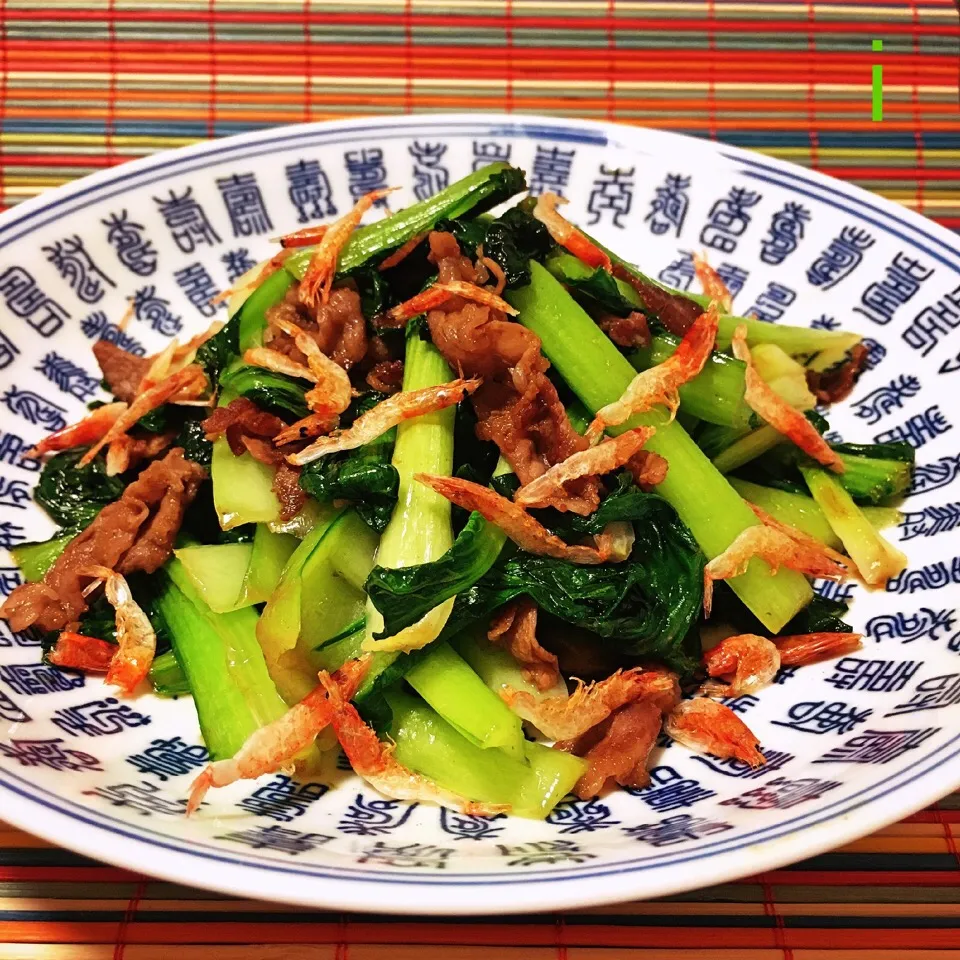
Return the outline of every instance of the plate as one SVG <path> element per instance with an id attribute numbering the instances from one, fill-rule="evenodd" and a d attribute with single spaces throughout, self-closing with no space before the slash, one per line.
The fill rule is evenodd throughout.
<path id="1" fill-rule="evenodd" d="M 960 240 L 910 211 L 829 178 L 745 151 L 665 133 L 600 123 L 517 116 L 450 115 L 311 124 L 228 138 L 139 160 L 48 193 L 0 217 L 0 545 L 47 537 L 53 526 L 29 501 L 38 465 L 19 456 L 46 432 L 78 419 L 100 386 L 90 346 L 103 336 L 137 352 L 154 352 L 174 337 L 203 329 L 218 312 L 209 299 L 270 250 L 269 238 L 348 208 L 355 197 L 381 184 L 402 185 L 398 206 L 423 198 L 478 166 L 503 158 L 526 169 L 534 190 L 554 190 L 570 198 L 569 216 L 656 277 L 683 289 L 693 284 L 691 250 L 705 249 L 735 295 L 735 311 L 773 322 L 856 329 L 867 338 L 870 365 L 851 400 L 830 416 L 833 432 L 849 440 L 906 440 L 917 449 L 918 471 L 899 526 L 888 534 L 909 556 L 909 568 L 878 594 L 853 585 L 818 584 L 819 591 L 852 601 L 851 623 L 866 634 L 863 651 L 836 662 L 780 672 L 774 686 L 732 704 L 761 738 L 768 762 L 758 770 L 665 745 L 655 753 L 650 788 L 560 804 L 544 823 L 511 818 L 484 820 L 432 806 L 390 802 L 347 774 L 337 784 L 297 783 L 279 775 L 214 792 L 198 816 L 184 818 L 186 790 L 205 758 L 191 701 L 120 700 L 99 681 L 42 666 L 34 637 L 0 632 L 0 814 L 14 824 L 71 850 L 146 874 L 235 894 L 313 906 L 397 913 L 491 913 L 548 910 L 668 894 L 766 871 L 848 842 L 930 803 L 960 785 L 960 482 L 959 409 L 952 401 L 960 375 Z M 0 585 L 7 594 L 20 580 L 8 556 L 0 570 Z M 123 334 L 116 326 L 131 299 L 134 317 Z"/>

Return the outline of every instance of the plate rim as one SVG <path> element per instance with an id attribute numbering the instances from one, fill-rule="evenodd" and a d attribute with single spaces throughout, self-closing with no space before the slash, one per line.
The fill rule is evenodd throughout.
<path id="1" fill-rule="evenodd" d="M 295 880 L 276 879 L 294 873 L 294 862 L 278 863 L 281 872 L 265 863 L 232 859 L 233 869 L 205 854 L 165 848 L 133 834 L 116 843 L 116 831 L 94 822 L 77 832 L 78 817 L 6 781 L 10 775 L 30 786 L 27 779 L 2 770 L 0 784 L 5 796 L 2 813 L 6 821 L 47 841 L 114 866 L 164 880 L 240 896 L 289 904 L 361 911 L 367 902 L 376 902 L 377 913 L 404 915 L 477 915 L 575 908 L 676 894 L 704 885 L 678 862 L 619 868 L 614 864 L 594 877 L 525 873 L 504 879 L 500 876 L 463 883 L 438 874 L 436 880 L 419 875 L 387 878 L 299 875 Z M 8 245 L 10 230 L 81 195 L 195 158 L 229 155 L 252 144 L 289 141 L 319 131 L 354 133 L 383 131 L 385 125 L 411 130 L 452 124 L 501 125 L 504 136 L 519 128 L 528 136 L 536 129 L 555 137 L 558 130 L 588 132 L 624 148 L 641 150 L 640 141 L 651 138 L 679 146 L 692 144 L 734 161 L 781 174 L 859 204 L 906 226 L 955 256 L 960 273 L 960 240 L 949 230 L 910 209 L 851 184 L 778 158 L 719 142 L 641 126 L 533 114 L 485 112 L 424 115 L 388 115 L 284 125 L 196 143 L 152 154 L 97 172 L 45 192 L 0 215 L 0 247 Z M 959 734 L 893 777 L 894 786 L 846 807 L 842 812 L 757 843 L 745 843 L 730 852 L 703 854 L 715 869 L 717 857 L 725 857 L 719 870 L 711 870 L 710 885 L 769 871 L 832 849 L 913 813 L 960 786 L 960 764 L 952 778 L 944 768 L 942 785 L 934 772 L 954 760 L 960 748 L 934 762 L 933 758 L 956 744 Z M 96 848 L 105 833 L 114 837 L 106 851 Z M 650 882 L 660 870 L 670 871 L 665 883 Z M 377 902 L 386 887 L 392 895 L 388 903 Z M 855 795 L 875 793 L 876 783 Z M 41 820 L 35 823 L 38 806 L 46 809 Z M 916 791 L 917 776 L 928 789 Z M 855 813 L 858 825 L 851 828 L 848 818 Z M 776 830 L 777 822 L 760 832 Z"/>

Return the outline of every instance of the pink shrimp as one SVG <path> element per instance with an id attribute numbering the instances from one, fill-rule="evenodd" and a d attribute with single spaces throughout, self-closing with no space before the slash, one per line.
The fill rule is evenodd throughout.
<path id="1" fill-rule="evenodd" d="M 273 437 L 273 441 L 276 446 L 280 446 L 296 441 L 315 438 L 319 436 L 328 434 L 338 426 L 339 416 L 330 416 L 323 414 L 312 413 L 288 426 Z"/>
<path id="2" fill-rule="evenodd" d="M 302 466 L 328 454 L 356 448 L 375 439 L 401 422 L 449 407 L 463 400 L 477 389 L 482 381 L 478 379 L 458 379 L 445 384 L 397 393 L 385 399 L 356 419 L 350 428 L 328 437 L 322 437 L 301 451 L 288 457 L 290 464 Z"/>
<path id="3" fill-rule="evenodd" d="M 709 753 L 722 759 L 735 758 L 753 767 L 761 766 L 767 761 L 759 749 L 759 740 L 735 713 L 728 707 L 714 700 L 703 698 L 681 701 L 665 718 L 664 730 L 671 738 L 698 753 Z"/>
<path id="4" fill-rule="evenodd" d="M 189 365 L 158 384 L 140 392 L 127 409 L 120 414 L 107 431 L 84 455 L 77 464 L 78 468 L 84 466 L 93 460 L 103 447 L 123 435 L 136 424 L 141 417 L 168 402 L 178 399 L 195 399 L 207 388 L 207 378 L 202 368 L 197 365 Z"/>
<path id="5" fill-rule="evenodd" d="M 376 201 L 400 188 L 385 188 L 372 191 L 359 198 L 353 209 L 329 226 L 323 234 L 300 283 L 299 293 L 301 301 L 305 304 L 314 307 L 328 301 L 340 253 L 364 215 Z"/>
<path id="6" fill-rule="evenodd" d="M 695 272 L 705 295 L 711 299 L 717 301 L 723 310 L 728 313 L 732 308 L 732 296 L 726 284 L 717 272 L 708 262 L 702 253 L 693 253 L 693 263 Z"/>
<path id="7" fill-rule="evenodd" d="M 750 350 L 747 344 L 747 327 L 742 324 L 736 328 L 731 345 L 735 357 L 746 364 L 744 398 L 749 407 L 778 432 L 789 439 L 799 448 L 823 465 L 838 473 L 843 473 L 845 468 L 842 459 L 828 444 L 802 412 L 793 408 L 775 392 L 762 378 L 754 366 Z"/>
<path id="8" fill-rule="evenodd" d="M 436 283 L 424 291 L 390 309 L 386 314 L 391 326 L 400 325 L 413 317 L 442 305 L 455 297 L 460 297 L 512 316 L 517 315 L 517 310 L 491 290 L 466 281 L 452 281 L 444 283 Z"/>
<path id="9" fill-rule="evenodd" d="M 327 690 L 332 710 L 332 724 L 338 739 L 354 771 L 367 782 L 386 796 L 399 800 L 418 801 L 430 800 L 441 805 L 458 809 L 467 814 L 482 816 L 492 816 L 510 809 L 508 805 L 487 804 L 469 800 L 451 792 L 403 766 L 394 757 L 394 747 L 379 740 L 374 730 L 361 719 L 354 706 L 342 696 L 338 686 L 326 672 L 320 671 L 320 681 Z"/>
<path id="10" fill-rule="evenodd" d="M 106 682 L 119 687 L 129 695 L 146 678 L 152 664 L 156 649 L 156 635 L 148 617 L 135 601 L 124 577 L 109 568 L 101 566 L 92 566 L 84 569 L 84 574 L 103 582 L 106 599 L 115 610 L 118 645 L 107 672 Z"/>
<path id="11" fill-rule="evenodd" d="M 378 271 L 382 272 L 396 266 L 412 253 L 427 236 L 428 232 L 423 232 L 413 236 L 384 259 L 378 266 Z"/>
<path id="12" fill-rule="evenodd" d="M 326 689 L 321 683 L 315 689 L 278 719 L 254 731 L 232 758 L 216 761 L 207 766 L 192 784 L 187 810 L 188 816 L 199 807 L 209 789 L 228 785 L 240 779 L 255 779 L 265 774 L 274 772 L 292 763 L 299 753 L 311 744 L 332 719 L 333 709 Z M 369 667 L 371 659 L 370 655 L 345 663 L 333 676 L 333 681 L 342 697 L 348 700 L 354 696 Z"/>
<path id="13" fill-rule="evenodd" d="M 856 651 L 862 647 L 862 635 L 857 633 L 835 632 L 819 632 L 807 634 L 796 635 L 777 638 L 773 641 L 777 647 L 782 666 L 797 666 L 810 664 L 825 659 L 843 656 Z"/>
<path id="14" fill-rule="evenodd" d="M 92 673 L 106 673 L 117 650 L 116 646 L 101 639 L 65 630 L 60 633 L 54 646 L 47 656 L 49 662 L 66 669 L 72 669 Z"/>
<path id="15" fill-rule="evenodd" d="M 554 240 L 587 265 L 611 271 L 612 263 L 608 254 L 601 249 L 557 211 L 557 207 L 568 202 L 565 198 L 550 192 L 545 192 L 539 196 L 532 215 L 545 225 L 550 235 Z"/>
<path id="16" fill-rule="evenodd" d="M 352 395 L 352 388 L 348 374 L 341 366 L 322 352 L 315 338 L 306 330 L 289 320 L 279 317 L 273 321 L 273 325 L 294 339 L 295 345 L 306 357 L 309 370 L 316 386 L 305 394 L 305 400 L 314 413 L 329 418 L 338 415 L 348 408 Z"/>
<path id="17" fill-rule="evenodd" d="M 714 697 L 721 697 L 752 693 L 771 682 L 780 668 L 781 660 L 777 646 L 768 639 L 754 634 L 743 634 L 728 637 L 703 655 L 703 663 L 710 677 L 723 677 L 733 674 L 731 683 L 706 682 L 700 689 L 703 694 Z"/>
<path id="18" fill-rule="evenodd" d="M 550 467 L 541 475 L 518 489 L 514 497 L 515 502 L 525 507 L 532 508 L 555 506 L 557 498 L 566 496 L 565 484 L 584 476 L 594 476 L 612 472 L 628 462 L 656 432 L 654 427 L 638 427 L 585 450 L 575 452 L 562 461 Z"/>
<path id="19" fill-rule="evenodd" d="M 258 367 L 289 376 L 314 382 L 315 378 L 309 367 L 270 347 L 251 347 L 244 352 L 243 359 L 246 364 Z"/>
<path id="20" fill-rule="evenodd" d="M 331 227 L 327 224 L 323 224 L 302 229 L 273 239 L 280 243 L 282 247 L 287 248 L 309 246 L 318 243 L 324 236 Z"/>
<path id="21" fill-rule="evenodd" d="M 607 718 L 612 712 L 629 703 L 639 700 L 654 702 L 663 711 L 669 711 L 679 701 L 680 691 L 676 674 L 666 669 L 648 669 L 636 667 L 626 670 L 619 670 L 605 679 L 585 685 L 579 680 L 573 693 L 568 696 L 550 697 L 538 700 L 526 691 L 517 691 L 507 685 L 501 692 L 501 697 L 518 716 L 534 725 L 549 739 L 561 741 L 574 740 Z"/>
<path id="22" fill-rule="evenodd" d="M 127 409 L 127 404 L 123 402 L 115 402 L 99 407 L 79 422 L 65 427 L 50 434 L 23 455 L 34 459 L 50 452 L 55 452 L 91 444 L 103 438 L 119 418 Z"/>
<path id="23" fill-rule="evenodd" d="M 587 430 L 587 438 L 595 444 L 607 427 L 623 423 L 633 415 L 648 410 L 659 403 L 667 406 L 672 420 L 679 405 L 679 387 L 698 376 L 709 358 L 715 344 L 719 320 L 716 304 L 712 302 L 710 308 L 696 318 L 673 354 L 661 363 L 637 374 L 620 398 L 600 409 Z"/>

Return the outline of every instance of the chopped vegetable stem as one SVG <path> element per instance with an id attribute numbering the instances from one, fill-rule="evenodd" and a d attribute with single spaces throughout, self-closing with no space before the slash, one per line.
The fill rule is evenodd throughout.
<path id="1" fill-rule="evenodd" d="M 777 446 L 785 442 L 785 437 L 771 426 L 764 425 L 735 440 L 730 446 L 712 458 L 713 465 L 721 474 L 726 474 L 743 466 Z"/>

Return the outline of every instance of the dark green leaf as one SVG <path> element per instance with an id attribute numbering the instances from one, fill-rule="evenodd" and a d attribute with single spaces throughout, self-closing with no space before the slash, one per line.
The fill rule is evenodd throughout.
<path id="1" fill-rule="evenodd" d="M 850 443 L 838 443 L 830 445 L 832 449 L 838 453 L 853 456 L 865 457 L 882 460 L 891 460 L 911 464 L 915 462 L 915 449 L 907 443 L 903 442 L 862 444 Z"/>
<path id="2" fill-rule="evenodd" d="M 128 481 L 120 476 L 107 477 L 104 455 L 99 455 L 89 464 L 83 467 L 76 466 L 86 449 L 74 449 L 54 455 L 44 464 L 34 495 L 36 502 L 43 506 L 54 521 L 67 532 L 75 534 L 87 526 L 105 505 L 119 498 Z"/>
<path id="3" fill-rule="evenodd" d="M 780 633 L 785 636 L 821 632 L 852 632 L 852 628 L 841 619 L 847 612 L 847 604 L 839 601 L 816 595 L 811 602 L 790 621 Z"/>
<path id="4" fill-rule="evenodd" d="M 206 438 L 201 419 L 185 419 L 174 444 L 183 448 L 185 457 L 203 466 L 210 467 L 212 456 L 212 443 Z"/>
<path id="5" fill-rule="evenodd" d="M 488 571 L 500 553 L 506 538 L 498 528 L 488 522 L 478 513 L 473 513 L 452 546 L 438 560 L 428 563 L 391 569 L 375 566 L 364 585 L 368 595 L 384 619 L 384 631 L 374 639 L 390 636 L 415 623 L 436 606 L 472 585 Z"/>
<path id="6" fill-rule="evenodd" d="M 211 384 L 216 384 L 221 373 L 230 361 L 239 355 L 239 339 L 240 317 L 239 312 L 214 336 L 200 346 L 197 351 L 196 360 L 203 368 L 206 373 Z"/>
<path id="7" fill-rule="evenodd" d="M 261 408 L 284 418 L 297 420 L 306 417 L 309 412 L 304 397 L 310 385 L 305 381 L 257 367 L 242 365 L 224 374 L 221 381 L 223 387 L 236 394 L 249 398 Z"/>

